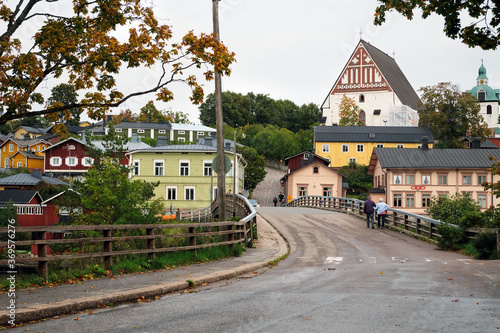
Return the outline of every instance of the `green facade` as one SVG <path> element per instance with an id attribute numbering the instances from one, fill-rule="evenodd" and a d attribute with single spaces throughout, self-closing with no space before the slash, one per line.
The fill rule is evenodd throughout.
<path id="1" fill-rule="evenodd" d="M 160 182 L 159 186 L 155 189 L 155 199 L 165 200 L 164 208 L 169 209 L 172 204 L 174 210 L 185 210 L 205 208 L 209 206 L 211 201 L 211 188 L 217 188 L 217 180 L 216 173 L 212 171 L 213 177 L 209 176 L 211 171 L 207 167 L 212 161 L 216 155 L 215 151 L 208 152 L 206 151 L 162 151 L 154 150 L 133 152 L 129 154 L 130 163 L 133 168 L 133 179 L 140 179 L 150 182 Z M 238 160 L 238 172 L 236 192 L 243 190 L 244 182 L 244 169 L 240 160 L 241 156 L 237 154 Z M 226 175 L 225 184 L 226 187 L 225 192 L 232 191 L 234 178 L 231 171 Z M 225 155 L 233 162 L 233 154 L 228 152 Z"/>

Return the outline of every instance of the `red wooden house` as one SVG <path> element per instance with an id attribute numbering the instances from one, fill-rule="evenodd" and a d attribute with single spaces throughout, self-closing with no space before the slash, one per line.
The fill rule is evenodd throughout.
<path id="1" fill-rule="evenodd" d="M 306 151 L 290 157 L 284 160 L 287 167 L 287 173 L 295 172 L 294 171 L 314 162 L 318 162 L 327 166 L 331 163 L 329 160 L 313 153 Z"/>

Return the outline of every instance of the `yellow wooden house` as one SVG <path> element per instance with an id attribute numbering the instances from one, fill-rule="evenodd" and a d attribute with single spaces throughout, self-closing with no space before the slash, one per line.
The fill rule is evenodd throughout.
<path id="1" fill-rule="evenodd" d="M 27 126 L 18 126 L 13 132 L 14 138 L 19 139 L 32 139 L 45 135 L 47 132 L 52 127 L 46 128 L 48 129 L 43 129 Z"/>
<path id="2" fill-rule="evenodd" d="M 10 138 L 0 145 L 0 167 L 5 168 L 17 168 L 18 166 L 23 167 L 43 168 L 43 162 L 44 154 L 43 149 L 48 148 L 52 144 L 44 139 L 20 139 Z M 30 166 L 40 164 L 41 159 L 41 166 Z M 17 154 L 19 153 L 26 153 L 24 154 Z"/>
<path id="3" fill-rule="evenodd" d="M 372 155 L 373 148 L 377 147 L 398 148 L 421 148 L 423 140 L 427 140 L 429 149 L 433 147 L 433 136 L 429 128 L 425 127 L 373 126 L 316 126 L 314 129 L 314 140 L 313 144 L 316 154 L 324 158 L 329 159 L 331 168 L 339 168 L 352 162 L 362 165 L 368 165 Z"/>

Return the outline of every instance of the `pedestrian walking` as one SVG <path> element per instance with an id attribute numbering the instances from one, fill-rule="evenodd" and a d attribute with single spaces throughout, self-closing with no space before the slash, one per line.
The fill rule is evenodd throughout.
<path id="1" fill-rule="evenodd" d="M 370 226 L 370 219 L 371 221 L 372 229 L 374 229 L 374 209 L 376 206 L 375 201 L 374 203 L 371 199 L 371 196 L 368 196 L 368 197 L 364 204 L 364 213 L 366 214 L 367 224 L 367 228 L 371 227 Z"/>
<path id="2" fill-rule="evenodd" d="M 280 206 L 282 206 L 284 198 L 284 195 L 281 191 L 278 196 L 279 200 Z"/>
<path id="3" fill-rule="evenodd" d="M 383 200 L 383 198 L 380 198 L 378 203 L 375 208 L 376 214 L 377 214 L 378 228 L 384 228 L 387 211 L 389 207 Z M 381 222 L 382 219 L 382 224 Z"/>
<path id="4" fill-rule="evenodd" d="M 278 200 L 276 196 L 273 198 L 274 207 L 278 206 L 277 205 Z"/>

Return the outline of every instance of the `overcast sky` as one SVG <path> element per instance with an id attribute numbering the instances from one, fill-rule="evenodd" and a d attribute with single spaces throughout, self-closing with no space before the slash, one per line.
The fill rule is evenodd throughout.
<path id="1" fill-rule="evenodd" d="M 223 77 L 223 91 L 231 91 L 245 94 L 249 92 L 266 94 L 275 99 L 288 99 L 299 105 L 311 103 L 321 105 L 360 39 L 360 32 L 363 39 L 395 58 L 398 64 L 415 90 L 423 86 L 429 86 L 448 81 L 459 85 L 462 90 L 468 90 L 475 86 L 479 68 L 483 59 L 490 85 L 495 89 L 500 88 L 500 51 L 484 51 L 479 48 L 469 48 L 459 41 L 446 38 L 443 32 L 443 19 L 435 15 L 425 21 L 417 17 L 410 22 L 397 13 L 390 13 L 384 25 L 377 27 L 372 24 L 377 1 L 371 0 L 223 0 L 219 3 L 220 15 L 220 38 L 236 56 L 237 62 L 232 67 L 231 77 Z M 211 33 L 212 29 L 212 0 L 170 0 L 155 2 L 155 13 L 163 23 L 171 25 L 177 39 L 192 29 L 197 33 Z M 189 103 L 187 87 L 172 86 L 176 99 L 169 103 L 155 102 L 158 108 L 189 113 L 191 122 L 200 123 L 198 107 Z M 135 99 L 124 107 L 138 112 L 153 96 Z M 149 75 L 136 77 L 132 81 L 137 85 L 146 85 Z M 215 90 L 213 81 L 204 84 L 207 95 Z"/>

